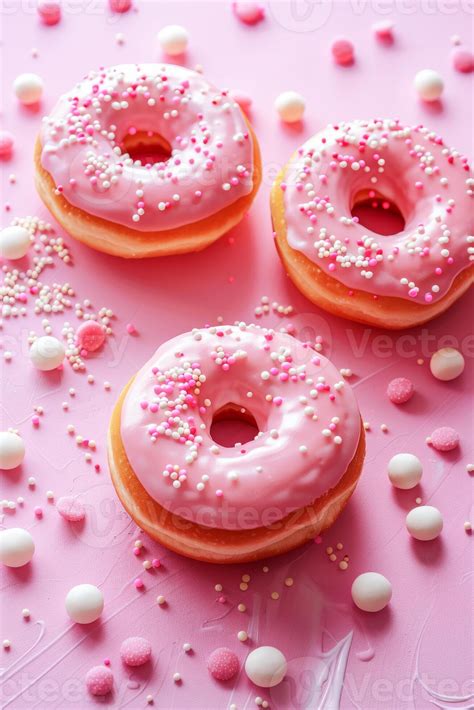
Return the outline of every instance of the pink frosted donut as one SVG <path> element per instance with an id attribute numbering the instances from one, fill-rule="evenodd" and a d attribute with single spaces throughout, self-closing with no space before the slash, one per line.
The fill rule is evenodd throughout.
<path id="1" fill-rule="evenodd" d="M 232 650 L 222 647 L 214 650 L 210 655 L 207 662 L 207 666 L 210 673 L 216 680 L 225 681 L 229 680 L 235 676 L 239 671 L 240 665 L 238 657 Z"/>
<path id="2" fill-rule="evenodd" d="M 361 451 L 361 422 L 355 397 L 334 366 L 310 347 L 289 335 L 243 324 L 239 326 L 212 327 L 184 334 L 162 345 L 135 377 L 112 420 L 109 451 L 113 479 L 121 498 L 136 516 L 143 501 L 128 499 L 126 489 L 130 481 L 129 467 L 147 495 L 172 516 L 178 515 L 186 532 L 189 521 L 203 530 L 203 536 L 213 531 L 211 541 L 219 541 L 219 532 L 245 533 L 242 538 L 257 547 L 257 539 L 263 528 L 285 518 L 295 511 L 310 508 L 336 488 Z M 231 447 L 216 444 L 211 433 L 212 423 L 226 418 L 254 421 L 259 432 L 254 439 Z M 157 527 L 168 524 L 164 514 L 158 525 L 145 525 L 146 532 L 156 535 Z M 278 527 L 283 536 L 291 533 L 292 525 Z M 353 473 L 355 480 L 360 470 L 358 462 Z M 123 447 L 123 454 L 117 455 L 117 447 Z"/>
<path id="3" fill-rule="evenodd" d="M 209 84 L 201 74 L 177 65 L 165 64 L 126 64 L 91 72 L 56 104 L 50 115 L 44 119 L 36 150 L 37 186 L 41 196 L 65 228 L 75 237 L 100 250 L 125 256 L 138 257 L 184 252 L 202 248 L 220 236 L 243 217 L 255 195 L 260 179 L 260 159 L 255 136 L 241 109 L 226 90 L 220 90 Z"/>
<path id="4" fill-rule="evenodd" d="M 151 656 L 152 648 L 150 642 L 146 639 L 142 637 L 129 637 L 122 642 L 120 649 L 120 654 L 123 661 L 126 665 L 133 666 L 140 666 L 148 662 Z"/>
<path id="5" fill-rule="evenodd" d="M 278 249 L 290 275 L 302 291 L 312 300 L 333 313 L 388 328 L 404 328 L 425 322 L 442 312 L 464 292 L 473 281 L 474 235 L 474 178 L 466 157 L 446 145 L 441 137 L 422 126 L 404 126 L 397 120 L 356 121 L 331 125 L 307 141 L 292 157 L 275 182 L 272 192 L 272 213 Z M 354 206 L 368 202 L 383 205 L 396 205 L 404 219 L 405 226 L 396 233 L 382 236 L 353 216 Z"/>
<path id="6" fill-rule="evenodd" d="M 104 696 L 111 692 L 113 685 L 113 674 L 111 670 L 105 666 L 100 666 L 100 665 L 91 668 L 86 675 L 85 681 L 86 687 L 90 694 L 96 696 Z"/>

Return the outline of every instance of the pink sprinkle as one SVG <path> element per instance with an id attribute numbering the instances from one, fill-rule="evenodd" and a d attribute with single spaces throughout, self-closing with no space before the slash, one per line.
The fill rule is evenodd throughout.
<path id="1" fill-rule="evenodd" d="M 218 598 L 218 602 L 222 604 L 226 603 L 227 599 L 225 595 L 224 597 L 223 595 Z"/>
<path id="2" fill-rule="evenodd" d="M 216 492 L 216 496 L 218 497 L 222 497 L 223 495 L 223 491 L 221 489 L 217 489 Z"/>
<path id="3" fill-rule="evenodd" d="M 343 66 L 346 66 L 353 63 L 354 59 L 354 47 L 352 43 L 348 39 L 342 38 L 338 38 L 332 43 L 331 48 L 331 52 L 336 63 Z"/>
<path id="4" fill-rule="evenodd" d="M 111 670 L 105 666 L 96 666 L 91 668 L 86 675 L 85 682 L 88 692 L 95 696 L 105 696 L 112 690 L 113 684 L 113 674 Z"/>
<path id="5" fill-rule="evenodd" d="M 264 9 L 259 3 L 242 1 L 240 2 L 233 2 L 233 10 L 236 17 L 242 22 L 249 25 L 254 25 L 264 19 Z"/>
<path id="6" fill-rule="evenodd" d="M 414 385 L 409 379 L 402 377 L 393 379 L 388 385 L 387 390 L 387 396 L 389 397 L 390 401 L 396 404 L 402 404 L 408 402 L 414 394 Z"/>
<path id="7" fill-rule="evenodd" d="M 85 518 L 85 509 L 83 504 L 78 499 L 71 496 L 63 496 L 57 501 L 56 506 L 58 513 L 65 519 L 70 522 L 79 522 Z"/>
<path id="8" fill-rule="evenodd" d="M 32 420 L 32 422 L 33 426 L 38 427 L 40 424 L 40 419 L 38 415 L 33 415 Z"/>
<path id="9" fill-rule="evenodd" d="M 34 513 L 37 518 L 42 518 L 43 516 L 43 511 L 41 507 L 38 506 L 34 508 Z"/>
<path id="10" fill-rule="evenodd" d="M 8 131 L 0 130 L 0 157 L 5 159 L 10 157 L 12 153 L 14 144 L 14 139 L 12 134 Z"/>
<path id="11" fill-rule="evenodd" d="M 111 662 L 109 658 L 108 657 L 104 659 L 103 664 L 106 666 L 110 666 Z"/>
<path id="12" fill-rule="evenodd" d="M 132 335 L 137 333 L 137 331 L 133 323 L 128 323 L 126 327 L 127 332 Z"/>
<path id="13" fill-rule="evenodd" d="M 383 20 L 373 24 L 372 29 L 376 38 L 383 41 L 392 40 L 393 38 L 393 29 L 394 25 L 391 20 Z"/>
<path id="14" fill-rule="evenodd" d="M 451 57 L 453 65 L 455 69 L 459 72 L 464 73 L 471 73 L 474 69 L 474 53 L 468 49 L 463 47 L 458 47 L 453 50 Z"/>
<path id="15" fill-rule="evenodd" d="M 155 558 L 155 559 L 152 560 L 152 566 L 155 568 L 159 568 L 161 567 L 161 563 L 160 560 Z"/>
<path id="16" fill-rule="evenodd" d="M 39 0 L 37 8 L 39 16 L 44 24 L 51 26 L 56 24 L 60 21 L 61 17 L 61 6 L 58 0 Z"/>
<path id="17" fill-rule="evenodd" d="M 207 666 L 210 673 L 216 680 L 225 681 L 229 680 L 235 676 L 238 673 L 240 666 L 239 660 L 236 654 L 230 649 L 224 647 L 222 648 L 217 648 L 212 652 L 207 661 Z"/>
<path id="18" fill-rule="evenodd" d="M 82 323 L 78 328 L 76 332 L 76 342 L 79 347 L 89 352 L 95 351 L 101 347 L 105 340 L 105 333 L 101 325 L 97 321 L 89 320 Z"/>
<path id="19" fill-rule="evenodd" d="M 137 637 L 130 637 L 123 641 L 120 648 L 120 655 L 124 663 L 129 666 L 140 666 L 148 662 L 151 656 L 152 648 L 150 643 L 146 638 L 135 636 Z"/>
<path id="20" fill-rule="evenodd" d="M 440 427 L 431 434 L 430 442 L 435 449 L 439 451 L 450 451 L 458 447 L 460 439 L 459 435 L 452 427 Z"/>
<path id="21" fill-rule="evenodd" d="M 252 98 L 247 95 L 239 91 L 232 91 L 230 95 L 233 100 L 238 104 L 243 111 L 248 112 L 250 108 L 252 103 Z"/>
<path id="22" fill-rule="evenodd" d="M 133 553 L 135 556 L 139 556 L 141 553 L 141 548 L 135 548 L 133 549 Z"/>
<path id="23" fill-rule="evenodd" d="M 134 585 L 137 590 L 142 589 L 144 588 L 144 584 L 142 579 L 140 578 L 136 578 L 134 581 Z"/>
<path id="24" fill-rule="evenodd" d="M 120 13 L 124 13 L 130 10 L 132 4 L 131 0 L 109 0 L 109 6 L 112 12 Z"/>

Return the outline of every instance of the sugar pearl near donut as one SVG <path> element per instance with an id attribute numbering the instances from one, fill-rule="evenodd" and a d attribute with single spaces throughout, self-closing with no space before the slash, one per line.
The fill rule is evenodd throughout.
<path id="1" fill-rule="evenodd" d="M 242 22 L 245 24 L 252 25 L 256 24 L 265 18 L 264 8 L 259 3 L 247 1 L 235 1 L 232 5 L 235 16 Z"/>
<path id="2" fill-rule="evenodd" d="M 414 384 L 408 379 L 403 377 L 392 379 L 387 388 L 387 396 L 389 397 L 390 401 L 396 404 L 402 404 L 408 402 L 412 397 L 414 393 Z"/>
<path id="3" fill-rule="evenodd" d="M 422 100 L 429 102 L 435 101 L 439 99 L 443 93 L 444 85 L 442 78 L 436 71 L 429 69 L 424 69 L 417 73 L 414 80 L 414 85 L 417 92 Z"/>
<path id="4" fill-rule="evenodd" d="M 405 490 L 413 488 L 420 482 L 422 475 L 422 465 L 420 460 L 415 455 L 408 453 L 399 453 L 392 457 L 388 465 L 388 475 L 391 482 L 394 487 Z"/>
<path id="5" fill-rule="evenodd" d="M 99 665 L 90 669 L 86 675 L 85 680 L 86 687 L 89 693 L 94 696 L 104 696 L 111 692 L 113 685 L 113 674 L 110 668 L 103 665 Z"/>
<path id="6" fill-rule="evenodd" d="M 68 593 L 65 600 L 66 611 L 73 621 L 80 624 L 86 624 L 91 623 L 99 618 L 103 610 L 104 604 L 104 598 L 100 589 L 91 584 L 80 584 L 72 588 Z"/>
<path id="7" fill-rule="evenodd" d="M 41 371 L 49 371 L 55 369 L 61 365 L 65 356 L 65 350 L 64 346 L 58 339 L 53 336 L 41 336 L 35 340 L 31 346 L 29 356 L 34 366 Z"/>
<path id="8" fill-rule="evenodd" d="M 79 347 L 89 352 L 93 352 L 99 349 L 103 344 L 105 340 L 105 332 L 101 324 L 96 321 L 90 320 L 86 320 L 76 329 L 76 342 Z"/>
<path id="9" fill-rule="evenodd" d="M 143 665 L 150 660 L 152 651 L 151 643 L 146 638 L 136 636 L 134 637 L 129 637 L 122 642 L 120 649 L 120 655 L 122 660 L 126 665 L 135 667 Z"/>
<path id="10" fill-rule="evenodd" d="M 22 438 L 18 434 L 7 431 L 2 431 L 0 434 L 0 469 L 6 470 L 10 470 L 19 466 L 23 461 L 25 454 L 25 446 Z"/>
<path id="11" fill-rule="evenodd" d="M 458 447 L 460 439 L 458 432 L 450 427 L 440 427 L 433 431 L 433 432 L 429 438 L 429 442 L 437 451 L 448 452 Z"/>
<path id="12" fill-rule="evenodd" d="M 186 51 L 189 40 L 189 36 L 187 30 L 183 27 L 179 25 L 168 25 L 161 29 L 158 34 L 158 41 L 165 53 L 170 56 L 174 56 L 182 54 Z"/>
<path id="13" fill-rule="evenodd" d="M 14 260 L 22 258 L 26 255 L 31 244 L 31 236 L 28 230 L 18 225 L 14 225 L 2 229 L 0 233 L 0 256 L 5 259 Z"/>
<path id="14" fill-rule="evenodd" d="M 367 572 L 360 575 L 354 580 L 351 591 L 353 601 L 358 608 L 367 612 L 378 612 L 385 608 L 390 601 L 392 596 L 392 586 L 388 579 L 381 574 L 376 572 Z"/>
<path id="15" fill-rule="evenodd" d="M 14 143 L 14 139 L 13 135 L 9 132 L 4 130 L 0 130 L 0 158 L 5 159 L 11 157 L 13 150 Z"/>
<path id="16" fill-rule="evenodd" d="M 446 347 L 447 348 L 442 348 L 433 354 L 430 361 L 430 370 L 434 377 L 442 381 L 449 381 L 455 379 L 464 372 L 465 362 L 463 355 L 456 348 Z"/>
<path id="17" fill-rule="evenodd" d="M 22 528 L 11 528 L 0 531 L 0 562 L 6 566 L 15 568 L 23 566 L 31 561 L 35 551 L 35 545 L 31 534 L 26 530 Z"/>
<path id="18" fill-rule="evenodd" d="M 287 123 L 293 123 L 301 120 L 305 110 L 305 100 L 300 94 L 294 91 L 285 91 L 278 96 L 275 102 L 275 108 L 282 120 Z"/>
<path id="19" fill-rule="evenodd" d="M 210 673 L 216 680 L 225 681 L 229 680 L 235 676 L 238 672 L 240 667 L 238 656 L 230 649 L 223 647 L 214 650 L 210 655 L 207 661 L 207 666 Z"/>
<path id="20" fill-rule="evenodd" d="M 354 60 L 354 47 L 351 41 L 345 38 L 339 38 L 334 40 L 331 46 L 331 51 L 334 61 L 338 64 L 344 66 L 351 64 Z"/>
<path id="21" fill-rule="evenodd" d="M 70 522 L 79 522 L 85 518 L 85 509 L 83 504 L 76 498 L 72 496 L 61 496 L 56 504 L 56 508 L 59 514 L 66 520 Z"/>
<path id="22" fill-rule="evenodd" d="M 52 26 L 56 24 L 60 21 L 61 17 L 61 3 L 57 0 L 38 0 L 37 10 L 42 22 L 46 25 Z"/>
<path id="23" fill-rule="evenodd" d="M 22 104 L 29 105 L 39 102 L 43 93 L 43 80 L 37 74 L 31 73 L 25 73 L 17 76 L 13 84 L 14 91 L 18 99 Z"/>
<path id="24" fill-rule="evenodd" d="M 286 674 L 287 670 L 287 665 L 286 658 L 280 650 L 271 646 L 261 646 L 250 652 L 245 662 L 245 671 L 249 679 L 257 686 L 268 688 L 276 686 L 282 681 Z"/>
<path id="25" fill-rule="evenodd" d="M 429 541 L 435 539 L 441 533 L 443 526 L 443 519 L 439 510 L 433 506 L 426 505 L 416 507 L 409 512 L 406 517 L 406 527 L 411 536 L 420 541 Z"/>
<path id="26" fill-rule="evenodd" d="M 457 47 L 453 49 L 451 56 L 452 64 L 456 71 L 463 73 L 471 73 L 474 69 L 474 53 L 469 49 L 465 47 Z"/>

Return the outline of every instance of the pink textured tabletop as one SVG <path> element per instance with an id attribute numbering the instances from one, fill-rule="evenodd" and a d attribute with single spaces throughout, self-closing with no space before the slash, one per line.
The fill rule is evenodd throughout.
<path id="1" fill-rule="evenodd" d="M 252 28 L 237 21 L 228 2 L 144 2 L 124 15 L 113 15 L 98 2 L 64 3 L 62 22 L 52 28 L 41 25 L 33 4 L 12 0 L 2 7 L 1 127 L 15 134 L 14 157 L 2 163 L 1 226 L 30 215 L 49 221 L 66 242 L 73 258 L 70 266 L 55 255 L 40 279 L 55 292 L 68 282 L 72 307 L 58 313 L 35 313 L 33 295 L 26 300 L 26 316 L 2 317 L 0 429 L 17 428 L 27 444 L 23 466 L 1 473 L 1 500 L 17 501 L 15 510 L 4 505 L 0 526 L 30 529 L 37 547 L 32 563 L 20 569 L 2 568 L 1 639 L 10 639 L 10 649 L 0 648 L 0 680 L 3 708 L 89 708 L 100 702 L 87 694 L 83 679 L 88 669 L 109 657 L 116 685 L 103 704 L 115 708 L 145 708 L 149 693 L 158 708 L 251 708 L 259 696 L 273 708 L 472 708 L 472 538 L 463 524 L 472 521 L 472 476 L 466 468 L 472 460 L 472 298 L 467 294 L 440 319 L 406 333 L 386 333 L 331 317 L 304 300 L 285 275 L 273 244 L 268 200 L 275 171 L 301 142 L 329 122 L 378 116 L 398 117 L 406 123 L 425 123 L 465 154 L 472 154 L 472 75 L 457 73 L 451 65 L 452 35 L 470 45 L 473 15 L 468 3 L 425 2 L 383 3 L 378 9 L 367 2 L 301 3 L 269 2 L 264 21 Z M 108 418 L 121 388 L 164 340 L 205 323 L 253 321 L 262 296 L 295 309 L 292 315 L 279 315 L 272 309 L 257 322 L 274 328 L 292 324 L 304 340 L 322 336 L 324 353 L 340 368 L 349 368 L 364 420 L 370 423 L 367 458 L 359 486 L 344 513 L 322 541 L 266 563 L 221 567 L 181 559 L 142 535 L 118 502 L 109 478 L 105 446 Z M 257 200 L 240 226 L 200 254 L 131 263 L 97 253 L 73 241 L 55 225 L 37 196 L 33 182 L 32 151 L 42 115 L 91 68 L 118 63 L 164 60 L 155 35 L 168 23 L 184 24 L 191 36 L 186 66 L 202 65 L 206 76 L 218 86 L 239 90 L 253 97 L 251 117 L 263 151 L 264 178 Z M 58 338 L 67 323 L 80 324 L 73 304 L 85 301 L 88 313 L 110 308 L 112 333 L 102 351 L 86 360 L 87 372 L 75 372 L 66 361 L 62 372 L 38 373 L 28 361 L 28 333 L 43 334 L 45 317 Z M 208 654 L 218 646 L 230 646 L 242 660 L 256 645 L 277 645 L 289 660 L 286 680 L 269 692 L 252 685 L 242 670 L 233 682 L 214 681 L 205 667 Z M 393 599 L 378 615 L 355 609 L 350 591 L 353 578 L 368 570 L 382 572 L 393 584 Z M 84 581 L 98 585 L 105 595 L 102 618 L 87 627 L 73 624 L 65 613 L 64 598 L 71 587 Z M 445 526 L 439 539 L 423 543 L 409 537 L 404 518 L 418 498 L 441 509 Z M 387 480 L 387 461 L 400 451 L 414 452 L 424 464 L 422 485 L 406 492 L 394 489 Z M 449 344 L 462 350 L 468 367 L 460 378 L 443 384 L 430 374 L 429 359 L 433 351 Z M 16 75 L 31 71 L 42 75 L 46 87 L 39 111 L 20 107 L 11 88 Z M 273 107 L 275 97 L 286 88 L 301 92 L 308 102 L 304 122 L 297 126 L 282 125 Z M 419 102 L 412 89 L 415 72 L 428 67 L 438 70 L 446 81 L 443 100 L 430 105 Z M 153 644 L 152 662 L 133 671 L 120 663 L 119 644 L 130 635 L 143 635 Z M 461 447 L 445 455 L 426 445 L 425 438 L 443 424 L 457 429 Z M 330 60 L 330 42 L 342 33 L 354 41 L 357 62 L 349 68 L 338 67 Z M 70 524 L 58 515 L 53 501 L 66 494 L 78 496 L 87 509 L 84 523 Z M 396 376 L 410 377 L 417 391 L 410 402 L 397 408 L 386 396 L 387 383 Z M 395 21 L 395 43 L 385 46 L 374 38 L 371 24 L 389 17 Z M 67 430 L 72 423 L 76 434 L 97 443 L 88 462 L 85 450 Z M 160 569 L 144 570 L 143 560 L 161 559 Z M 139 537 L 145 546 L 138 557 L 132 553 Z M 247 590 L 240 589 L 243 574 L 251 575 Z M 338 560 L 330 561 L 326 547 L 334 547 Z M 236 639 L 240 629 L 249 634 L 246 643 Z M 348 554 L 348 569 L 341 570 L 338 563 Z M 133 586 L 138 576 L 145 582 L 142 591 Z M 36 427 L 35 406 L 44 408 Z M 157 595 L 164 595 L 168 604 L 157 605 Z M 132 322 L 137 333 L 126 332 Z"/>

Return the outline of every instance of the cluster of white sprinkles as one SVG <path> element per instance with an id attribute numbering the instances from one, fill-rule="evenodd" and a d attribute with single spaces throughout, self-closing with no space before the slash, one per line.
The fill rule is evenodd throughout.
<path id="1" fill-rule="evenodd" d="M 349 287 L 349 295 L 354 295 L 354 287 L 379 295 L 394 295 L 428 304 L 442 297 L 456 275 L 474 260 L 474 240 L 472 220 L 472 198 L 474 194 L 474 179 L 467 157 L 447 147 L 440 136 L 421 125 L 406 128 L 397 121 L 373 120 L 332 125 L 302 146 L 290 163 L 280 187 L 285 194 L 287 227 L 290 246 L 303 252 L 325 270 Z M 400 208 L 407 221 L 405 229 L 397 235 L 380 237 L 360 224 L 358 217 L 351 215 L 352 201 L 358 193 L 388 207 L 387 197 Z"/>
<path id="2" fill-rule="evenodd" d="M 221 346 L 210 349 L 207 362 L 186 361 L 184 352 L 176 351 L 175 356 L 179 364 L 163 371 L 156 365 L 151 366 L 153 386 L 149 396 L 137 402 L 136 406 L 152 415 L 155 420 L 147 426 L 148 439 L 153 444 L 158 444 L 163 437 L 185 447 L 184 464 L 169 460 L 160 473 L 176 491 L 188 483 L 189 468 L 197 459 L 204 440 L 202 434 L 207 427 L 200 417 L 213 409 L 213 402 L 203 394 L 207 371 L 213 366 L 223 370 L 223 378 L 235 362 L 245 360 L 248 354 L 239 346 L 239 333 L 247 330 L 248 326 L 241 322 L 233 326 L 213 326 L 206 329 L 207 333 L 218 338 L 232 335 L 235 340 L 235 351 L 226 353 Z M 307 364 L 295 364 L 290 348 L 280 346 L 273 351 L 272 342 L 277 333 L 272 329 L 258 328 L 259 346 L 268 362 L 268 368 L 260 372 L 259 378 L 264 386 L 278 384 L 282 394 L 267 394 L 263 397 L 270 406 L 281 407 L 286 397 L 292 398 L 291 384 L 304 382 L 307 386 L 307 395 L 299 396 L 298 400 L 306 419 L 318 427 L 322 436 L 337 448 L 342 444 L 343 438 L 339 432 L 340 418 L 334 415 L 326 422 L 321 422 L 318 413 L 318 398 L 325 397 L 334 402 L 345 386 L 344 379 L 329 385 L 324 375 L 314 377 L 307 375 Z M 311 368 L 320 366 L 321 360 L 313 346 L 308 342 L 299 344 L 309 350 L 308 363 Z M 260 431 L 254 440 L 280 438 L 277 428 L 266 432 Z M 197 491 L 202 491 L 210 484 L 211 477 L 205 473 L 196 485 Z M 307 456 L 311 441 L 308 446 L 302 445 L 297 448 L 298 455 Z M 236 481 L 239 477 L 238 471 L 231 470 L 226 474 L 229 481 Z M 203 330 L 195 329 L 192 336 L 197 342 L 203 338 Z M 217 444 L 212 444 L 209 451 L 217 456 L 221 450 Z M 218 488 L 214 491 L 217 497 L 223 497 L 223 491 Z M 254 395 L 251 390 L 245 394 L 250 401 Z M 264 470 L 259 465 L 256 470 L 260 473 Z M 177 453 L 176 458 L 184 458 Z M 243 446 L 237 442 L 236 447 Z"/>

